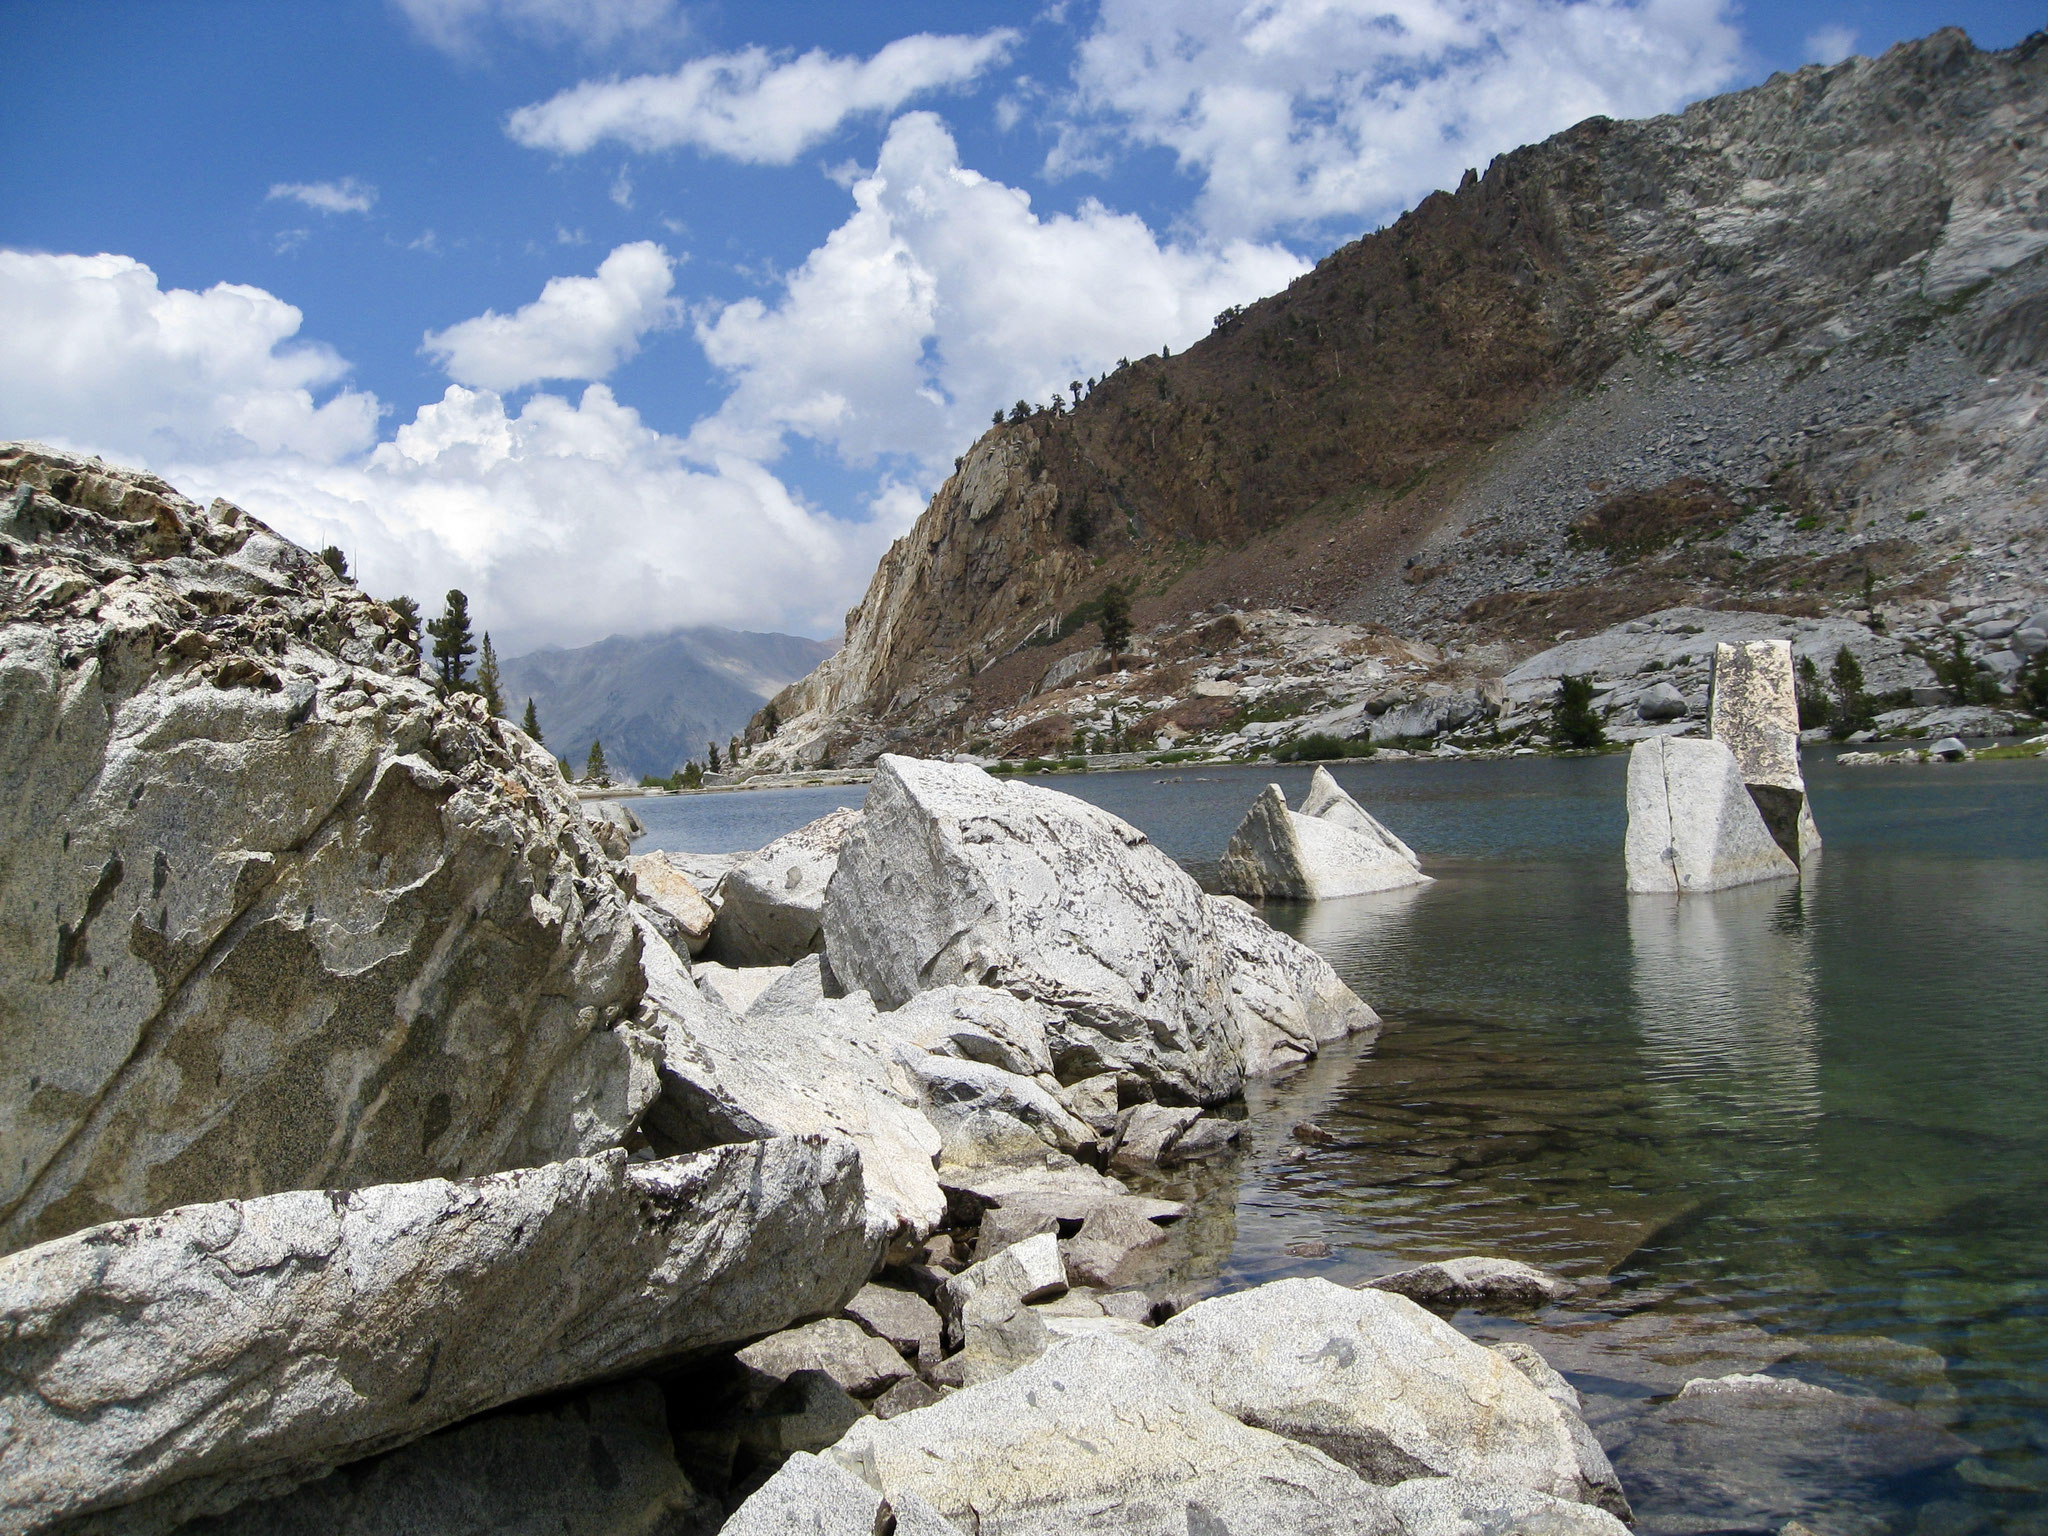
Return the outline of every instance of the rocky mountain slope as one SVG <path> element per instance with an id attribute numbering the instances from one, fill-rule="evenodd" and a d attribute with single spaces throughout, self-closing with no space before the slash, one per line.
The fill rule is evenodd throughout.
<path id="1" fill-rule="evenodd" d="M 1989 53 L 1952 29 L 1870 59 L 1811 67 L 1667 117 L 1623 124 L 1598 118 L 1504 157 L 1380 231 L 1333 253 L 1286 291 L 1229 316 L 1186 353 L 1121 364 L 1066 411 L 1042 409 L 988 431 L 878 569 L 837 655 L 777 700 L 782 729 L 761 762 L 860 761 L 889 746 L 963 747 L 1041 684 L 1049 663 L 1094 641 L 1090 604 L 1113 581 L 1134 587 L 1138 622 L 1184 633 L 1208 606 L 1291 608 L 1438 646 L 1489 648 L 1492 673 L 1550 642 L 1684 604 L 1815 616 L 1917 601 L 1944 618 L 2000 602 L 2026 612 L 2048 588 L 2039 472 L 2048 444 L 2040 409 L 2048 339 L 2048 36 Z"/>
<path id="2" fill-rule="evenodd" d="M 548 747 L 580 771 L 593 740 L 601 741 L 615 777 L 670 774 L 688 760 L 704 761 L 707 742 L 718 742 L 721 752 L 770 696 L 813 669 L 836 649 L 832 644 L 789 635 L 696 626 L 651 636 L 616 636 L 576 649 L 552 648 L 501 661 L 502 690 L 509 714 L 518 719 L 528 698 L 533 698 Z"/>

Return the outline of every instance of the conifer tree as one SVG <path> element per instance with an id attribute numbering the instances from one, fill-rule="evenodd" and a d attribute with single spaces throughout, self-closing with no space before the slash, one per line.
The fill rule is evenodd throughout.
<path id="1" fill-rule="evenodd" d="M 1584 675 L 1561 677 L 1553 709 L 1552 736 L 1554 745 L 1575 750 L 1592 750 L 1605 746 L 1604 724 L 1592 706 L 1595 691 L 1592 677 Z"/>
<path id="2" fill-rule="evenodd" d="M 544 738 L 538 721 L 534 698 L 530 697 L 526 702 L 522 725 L 524 732 L 538 745 L 544 745 Z"/>
<path id="3" fill-rule="evenodd" d="M 336 577 L 346 579 L 349 575 L 348 561 L 343 551 L 337 545 L 329 544 L 320 551 L 319 558 Z"/>
<path id="4" fill-rule="evenodd" d="M 484 697 L 489 712 L 494 716 L 501 716 L 505 713 L 497 657 L 488 632 L 483 635 L 475 689 Z"/>
<path id="5" fill-rule="evenodd" d="M 707 742 L 707 754 L 708 770 L 713 773 L 721 771 L 721 759 L 718 747 L 715 742 Z"/>
<path id="6" fill-rule="evenodd" d="M 1104 647 L 1114 656 L 1128 647 L 1131 631 L 1130 593 L 1122 584 L 1113 584 L 1105 590 L 1102 599 L 1101 633 Z"/>
<path id="7" fill-rule="evenodd" d="M 401 594 L 388 600 L 386 605 L 396 616 L 401 637 L 407 645 L 417 647 L 420 636 L 420 615 L 417 603 L 407 595 Z"/>
<path id="8" fill-rule="evenodd" d="M 443 615 L 426 626 L 433 643 L 432 652 L 443 690 L 452 691 L 462 688 L 467 680 L 469 658 L 476 653 L 466 595 L 458 589 L 451 589 L 446 595 Z"/>
<path id="9" fill-rule="evenodd" d="M 608 784 L 611 779 L 600 740 L 594 739 L 588 754 L 584 777 L 586 782 L 598 784 Z"/>

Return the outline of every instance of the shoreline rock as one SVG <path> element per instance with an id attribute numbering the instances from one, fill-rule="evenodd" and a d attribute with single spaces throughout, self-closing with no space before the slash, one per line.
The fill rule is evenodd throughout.
<path id="1" fill-rule="evenodd" d="M 194 1207 L 94 1228 L 0 1259 L 0 1409 L 11 1429 L 0 1449 L 0 1475 L 17 1528 L 28 1533 L 117 1504 L 169 1524 L 391 1448 L 503 1403 L 740 1341 L 844 1304 L 871 1272 L 880 1237 L 866 1218 L 859 1157 L 845 1140 L 790 1136 L 662 1162 L 629 1165 L 621 1151 L 458 1183 L 436 1180 L 351 1191 L 304 1191 Z"/>

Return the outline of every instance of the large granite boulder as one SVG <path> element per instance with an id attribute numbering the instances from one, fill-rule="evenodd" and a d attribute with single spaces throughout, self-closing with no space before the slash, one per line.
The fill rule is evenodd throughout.
<path id="1" fill-rule="evenodd" d="M 1279 785 L 1267 785 L 1229 840 L 1219 870 L 1219 882 L 1231 893 L 1256 899 L 1317 900 L 1364 894 L 1427 882 L 1410 853 L 1387 836 L 1356 830 L 1351 817 L 1334 803 L 1328 807 L 1339 815 L 1330 819 L 1289 811 Z M 1371 818 L 1346 795 L 1342 803 L 1359 817 Z"/>
<path id="2" fill-rule="evenodd" d="M 643 947 L 643 1027 L 661 1042 L 661 1099 L 648 1111 L 647 1129 L 666 1149 L 685 1150 L 779 1134 L 833 1132 L 853 1140 L 864 1160 L 867 1195 L 876 1220 L 893 1233 L 899 1246 L 914 1244 L 943 1224 L 947 1205 L 933 1168 L 944 1138 L 919 1109 L 917 1084 L 893 1058 L 892 1037 L 878 1022 L 873 1003 L 863 992 L 832 1000 L 823 996 L 819 957 L 808 957 L 761 994 L 740 1019 L 691 981 L 687 964 L 649 927 Z"/>
<path id="3" fill-rule="evenodd" d="M 735 1343 L 841 1307 L 869 1276 L 881 1236 L 867 1218 L 859 1155 L 843 1138 L 787 1137 L 633 1166 L 620 1151 L 456 1183 L 434 1180 L 349 1191 L 304 1191 L 186 1208 L 91 1229 L 0 1260 L 0 1475 L 13 1531 L 36 1532 L 73 1516 L 148 1499 L 155 1519 L 201 1515 L 398 1445 L 503 1403 Z"/>
<path id="4" fill-rule="evenodd" d="M 723 1522 L 723 1508 L 696 1491 L 678 1466 L 662 1393 L 651 1381 L 634 1380 L 479 1418 L 330 1474 L 278 1498 L 250 1502 L 203 1526 L 204 1536 L 404 1536 L 408 1533 L 490 1533 L 494 1536 L 714 1536 Z"/>
<path id="5" fill-rule="evenodd" d="M 1327 767 L 1318 765 L 1313 772 L 1310 785 L 1299 813 L 1340 827 L 1379 844 L 1419 872 L 1421 860 L 1413 849 L 1357 802 L 1337 781 Z"/>
<path id="6" fill-rule="evenodd" d="M 1787 640 L 1720 642 L 1715 647 L 1709 705 L 1709 735 L 1731 750 L 1743 780 L 1779 847 L 1797 863 L 1819 850 L 1820 839 L 1807 798 L 1799 756 L 1800 731 L 1792 646 Z"/>
<path id="7" fill-rule="evenodd" d="M 913 1495 L 959 1526 L 989 1536 L 1189 1536 L 1189 1532 L 1280 1532 L 1300 1536 L 1401 1536 L 1382 1491 L 1312 1448 L 1244 1424 L 1217 1410 L 1141 1344 L 1106 1334 L 1069 1339 L 1016 1371 L 887 1421 L 864 1418 L 824 1457 L 893 1501 Z"/>
<path id="8" fill-rule="evenodd" d="M 114 1218 L 229 1197 L 487 1172 L 585 1154 L 624 1140 L 654 1089 L 654 1044 L 632 1027 L 639 985 L 628 893 L 548 756 L 467 693 L 442 699 L 418 676 L 415 643 L 400 616 L 225 501 L 202 509 L 155 478 L 11 444 L 0 458 L 0 998 L 0 1249 L 19 1247 Z"/>
<path id="9" fill-rule="evenodd" d="M 1628 824 L 1624 847 L 1628 890 L 1642 893 L 1709 892 L 1769 879 L 1798 876 L 1798 867 L 1778 845 L 1743 781 L 1734 755 L 1722 741 L 1658 737 L 1639 742 L 1632 750 L 1627 777 Z"/>
<path id="10" fill-rule="evenodd" d="M 1149 1093 L 1207 1104 L 1230 1098 L 1240 1089 L 1247 1069 L 1244 1033 L 1234 989 L 1244 966 L 1259 969 L 1245 987 L 1287 992 L 1307 971 L 1270 960 L 1293 941 L 1250 955 L 1224 941 L 1213 909 L 1193 880 L 1130 824 L 1072 797 L 1029 785 L 1001 783 L 974 767 L 885 756 L 879 761 L 861 825 L 846 839 L 826 902 L 824 929 L 831 968 L 843 986 L 865 988 L 887 1009 L 929 990 L 962 986 L 994 987 L 1048 1008 L 1047 1043 L 1055 1075 L 1065 1085 L 1113 1071 Z M 1306 1012 L 1329 1000 L 1300 999 Z"/>
<path id="11" fill-rule="evenodd" d="M 1377 1291 L 1355 1291 L 1317 1279 L 1293 1279 L 1203 1301 L 1164 1324 L 1153 1334 L 1153 1346 L 1167 1365 L 1201 1396 L 1244 1422 L 1314 1446 L 1375 1483 L 1393 1483 L 1427 1475 L 1511 1483 L 1557 1497 L 1627 1510 L 1611 1470 L 1601 1465 L 1589 1479 L 1570 1413 L 1512 1365 L 1404 1297 Z"/>
<path id="12" fill-rule="evenodd" d="M 820 920 L 826 891 L 845 839 L 862 818 L 861 810 L 843 807 L 776 840 L 736 865 L 718 885 L 720 902 L 708 953 L 723 965 L 752 966 L 788 964 L 821 949 Z"/>
<path id="13" fill-rule="evenodd" d="M 1323 1046 L 1355 1034 L 1377 1035 L 1382 1022 L 1376 1012 L 1356 996 L 1319 953 L 1269 925 L 1243 901 L 1228 896 L 1204 898 L 1218 938 L 1231 952 L 1229 1006 L 1238 1026 L 1247 1076 L 1262 1076 L 1315 1057 Z"/>

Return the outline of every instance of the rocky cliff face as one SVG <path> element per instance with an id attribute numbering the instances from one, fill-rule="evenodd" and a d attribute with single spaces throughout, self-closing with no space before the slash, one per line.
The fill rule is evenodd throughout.
<path id="1" fill-rule="evenodd" d="M 233 505 L 196 506 L 158 479 L 17 444 L 0 447 L 0 1250 L 189 1202 L 492 1172 L 620 1145 L 655 1092 L 657 1047 L 630 1026 L 641 985 L 629 885 L 588 834 L 552 760 L 466 695 L 443 700 L 415 676 L 417 654 L 398 617 Z"/>
<path id="2" fill-rule="evenodd" d="M 1499 640 L 1516 649 L 1689 601 L 1814 614 L 1894 595 L 1977 597 L 1999 582 L 2048 587 L 2034 474 L 2048 447 L 2039 407 L 2048 330 L 2048 38 L 1990 54 L 1952 29 L 1874 59 L 1806 69 L 1668 117 L 1626 124 L 1597 119 L 1502 158 L 1219 327 L 1184 355 L 1121 365 L 1064 415 L 1044 411 L 990 430 L 878 569 L 838 654 L 777 701 L 783 727 L 766 760 L 856 760 L 893 743 L 955 745 L 995 704 L 1016 702 L 1058 653 L 1026 645 L 1069 631 L 1108 582 L 1136 582 L 1140 622 L 1180 617 L 1222 599 L 1235 607 L 1297 605 L 1329 618 L 1390 624 L 1421 638 Z"/>

